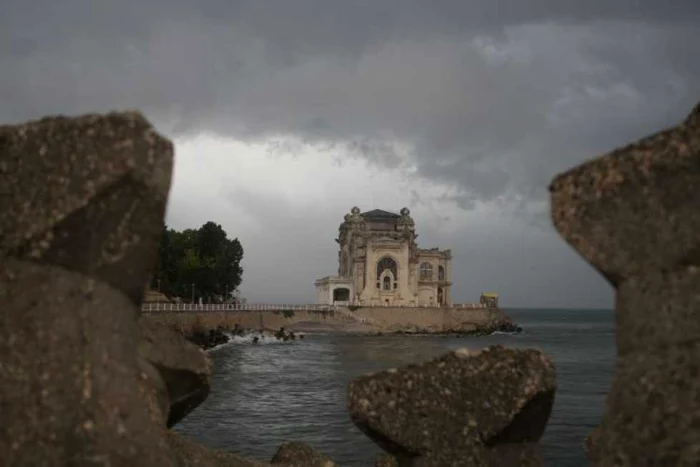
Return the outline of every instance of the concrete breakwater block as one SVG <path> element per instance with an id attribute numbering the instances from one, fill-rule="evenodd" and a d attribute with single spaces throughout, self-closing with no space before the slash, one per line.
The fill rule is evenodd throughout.
<path id="1" fill-rule="evenodd" d="M 551 361 L 538 350 L 517 350 L 496 346 L 477 351 L 461 349 L 428 362 L 380 372 L 358 378 L 350 384 L 348 398 L 350 415 L 354 423 L 385 450 L 397 458 L 399 465 L 423 466 L 470 465 L 542 465 L 538 442 L 544 431 L 553 404 L 556 385 L 556 371 Z"/>
<path id="2" fill-rule="evenodd" d="M 0 302 L 4 304 L 0 324 L 0 447 L 5 465 L 22 466 L 104 465 L 121 466 L 175 466 L 176 458 L 165 442 L 164 405 L 158 401 L 164 386 L 160 375 L 142 364 L 137 350 L 140 334 L 137 321 L 144 288 L 156 258 L 170 181 L 173 147 L 168 140 L 158 135 L 138 112 L 73 117 L 51 117 L 18 125 L 0 126 L 0 260 Z"/>
<path id="3" fill-rule="evenodd" d="M 607 279 L 616 290 L 616 310 L 618 356 L 615 375 L 601 424 L 586 440 L 585 449 L 594 466 L 700 465 L 700 324 L 698 291 L 700 287 L 700 152 L 700 103 L 683 122 L 677 125 L 594 159 L 556 177 L 551 184 L 552 219 L 561 236 Z"/>

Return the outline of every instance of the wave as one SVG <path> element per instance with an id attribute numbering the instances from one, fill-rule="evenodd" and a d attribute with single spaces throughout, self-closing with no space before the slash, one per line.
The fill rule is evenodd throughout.
<path id="1" fill-rule="evenodd" d="M 515 332 L 499 331 L 493 331 L 490 335 L 502 335 L 511 336 L 515 337 L 523 335 L 525 333 L 522 331 Z"/>
<path id="2" fill-rule="evenodd" d="M 242 336 L 238 335 L 226 334 L 229 338 L 229 342 L 223 345 L 237 344 L 242 345 L 252 344 L 259 345 L 270 345 L 289 344 L 294 343 L 297 339 L 290 339 L 286 341 L 282 339 L 278 339 L 274 336 L 270 335 L 248 334 Z M 254 342 L 255 337 L 259 338 L 257 342 Z M 295 334 L 299 336 L 303 334 Z"/>

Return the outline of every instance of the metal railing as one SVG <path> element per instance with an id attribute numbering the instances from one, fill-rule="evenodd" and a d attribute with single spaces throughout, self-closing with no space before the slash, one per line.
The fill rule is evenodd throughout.
<path id="1" fill-rule="evenodd" d="M 148 303 L 142 305 L 142 311 L 147 312 L 157 312 L 161 311 L 165 312 L 196 311 L 210 312 L 237 311 L 323 311 L 335 310 L 336 306 L 328 305 L 308 304 L 304 305 L 294 304 L 287 305 L 273 304 L 197 304 L 175 303 Z"/>
<path id="2" fill-rule="evenodd" d="M 311 304 L 199 304 L 177 303 L 147 303 L 142 305 L 142 312 L 209 312 L 246 311 L 250 312 L 257 311 L 336 311 L 341 307 L 335 305 Z M 485 304 L 475 303 L 463 303 L 461 304 L 455 304 L 450 308 L 475 310 L 488 308 Z M 441 308 L 434 305 L 422 305 L 411 304 L 399 306 L 391 305 L 376 306 L 379 307 L 406 308 Z M 365 307 L 373 307 L 369 305 Z"/>

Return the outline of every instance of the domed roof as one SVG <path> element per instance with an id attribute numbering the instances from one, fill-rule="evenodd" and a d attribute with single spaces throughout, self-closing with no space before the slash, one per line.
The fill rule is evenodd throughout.
<path id="1" fill-rule="evenodd" d="M 379 209 L 373 209 L 375 210 L 368 211 L 361 214 L 362 217 L 366 220 L 391 220 L 400 218 L 401 216 L 395 213 Z"/>

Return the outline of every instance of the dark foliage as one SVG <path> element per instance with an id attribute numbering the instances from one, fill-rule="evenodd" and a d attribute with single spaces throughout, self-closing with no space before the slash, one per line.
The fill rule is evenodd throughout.
<path id="1" fill-rule="evenodd" d="M 220 225 L 210 221 L 203 225 L 198 229 L 187 229 L 183 231 L 176 231 L 165 226 L 160 245 L 158 263 L 151 282 L 151 287 L 164 293 L 170 297 L 180 297 L 186 301 L 202 299 L 206 302 L 216 303 L 224 301 L 242 282 L 242 269 L 240 265 L 243 255 L 242 245 L 237 238 L 230 239 Z"/>

